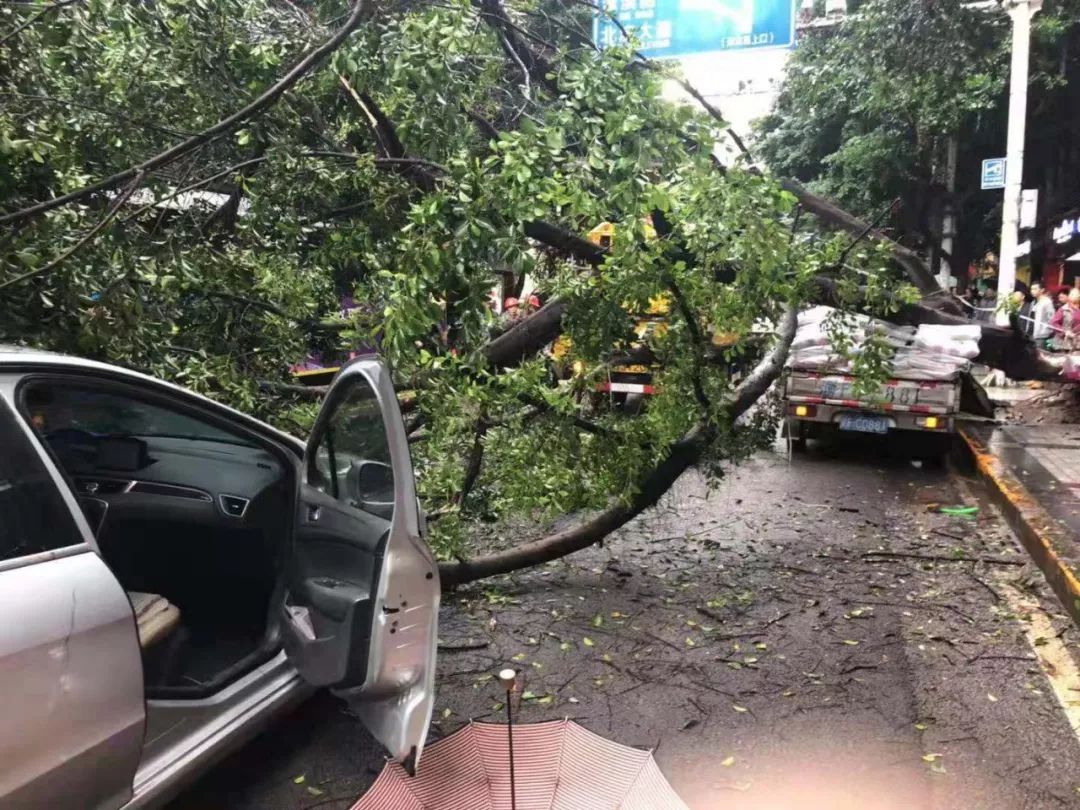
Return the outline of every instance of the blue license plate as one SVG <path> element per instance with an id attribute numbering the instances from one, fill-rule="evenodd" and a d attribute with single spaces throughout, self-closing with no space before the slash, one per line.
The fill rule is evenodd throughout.
<path id="1" fill-rule="evenodd" d="M 880 434 L 886 434 L 890 426 L 889 419 L 885 417 L 862 415 L 840 415 L 839 428 L 845 431 L 850 431 Z"/>

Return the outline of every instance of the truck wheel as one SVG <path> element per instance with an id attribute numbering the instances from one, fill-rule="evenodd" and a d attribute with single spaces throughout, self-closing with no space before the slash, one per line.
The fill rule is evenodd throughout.
<path id="1" fill-rule="evenodd" d="M 792 452 L 805 453 L 807 448 L 807 430 L 804 422 L 798 421 L 787 421 L 785 434 L 790 437 L 790 441 Z"/>
<path id="2" fill-rule="evenodd" d="M 922 463 L 923 469 L 939 471 L 945 468 L 946 464 L 947 455 L 943 453 L 932 453 L 934 454 L 925 455 L 920 458 Z"/>
<path id="3" fill-rule="evenodd" d="M 637 393 L 627 393 L 621 407 L 622 412 L 629 416 L 635 416 L 640 414 L 643 408 L 644 402 L 644 395 Z"/>

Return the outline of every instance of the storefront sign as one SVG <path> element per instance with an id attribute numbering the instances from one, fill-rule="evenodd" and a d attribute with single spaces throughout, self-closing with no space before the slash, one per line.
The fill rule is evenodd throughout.
<path id="1" fill-rule="evenodd" d="M 1067 219 L 1062 221 L 1060 225 L 1054 228 L 1052 236 L 1055 242 L 1061 244 L 1066 243 L 1076 236 L 1080 234 L 1080 220 L 1076 219 Z"/>

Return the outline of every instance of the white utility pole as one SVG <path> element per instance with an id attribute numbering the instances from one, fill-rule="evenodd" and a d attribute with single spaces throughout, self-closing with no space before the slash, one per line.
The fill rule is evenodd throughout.
<path id="1" fill-rule="evenodd" d="M 1012 20 L 1012 46 L 1006 156 L 1006 167 L 1001 238 L 999 256 L 998 299 L 999 305 L 1012 294 L 1015 285 L 1018 236 L 1027 110 L 1027 100 L 1031 22 L 1034 15 L 1041 9 L 1043 0 L 1012 0 L 1008 12 Z M 996 319 L 999 325 L 1008 325 L 1008 316 L 1003 309 L 998 312 Z"/>
<path id="2" fill-rule="evenodd" d="M 944 290 L 950 293 L 955 283 L 952 274 L 951 262 L 954 248 L 954 239 L 956 235 L 956 213 L 954 195 L 955 195 L 958 152 L 958 139 L 956 135 L 950 135 L 947 140 L 946 155 L 945 180 L 947 195 L 942 218 L 942 228 L 941 249 L 948 256 L 941 258 L 938 279 L 939 283 Z"/>

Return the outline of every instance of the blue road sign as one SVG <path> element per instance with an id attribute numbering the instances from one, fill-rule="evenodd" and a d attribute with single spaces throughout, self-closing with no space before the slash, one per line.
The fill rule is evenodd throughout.
<path id="1" fill-rule="evenodd" d="M 794 44 L 796 0 L 604 0 L 605 12 L 598 12 L 594 22 L 594 38 L 603 47 L 620 43 L 625 40 L 619 26 L 611 18 L 612 14 L 625 29 L 637 38 L 641 52 L 648 57 L 662 58 L 709 52 L 774 47 L 790 47 Z"/>
<path id="2" fill-rule="evenodd" d="M 1005 188 L 1006 158 L 992 158 L 982 160 L 981 181 L 981 188 L 984 190 Z"/>

